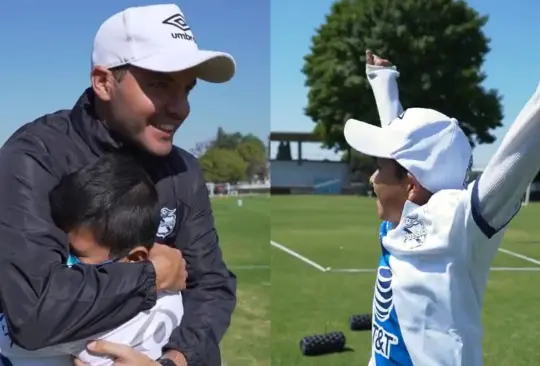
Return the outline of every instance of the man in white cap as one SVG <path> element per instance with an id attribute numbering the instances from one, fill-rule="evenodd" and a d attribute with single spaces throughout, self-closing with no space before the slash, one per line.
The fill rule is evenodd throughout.
<path id="1" fill-rule="evenodd" d="M 92 54 L 91 85 L 82 95 L 72 109 L 49 114 L 23 126 L 11 136 L 0 150 L 0 239 L 0 313 L 4 314 L 13 343 L 25 349 L 34 350 L 83 339 L 117 327 L 156 304 L 157 291 L 184 290 L 184 316 L 180 327 L 173 331 L 160 363 L 171 365 L 220 365 L 219 341 L 229 326 L 236 299 L 236 279 L 223 262 L 202 170 L 195 157 L 173 144 L 173 136 L 190 112 L 188 97 L 198 80 L 222 84 L 232 78 L 235 72 L 235 60 L 226 53 L 200 50 L 182 11 L 173 4 L 129 8 L 107 19 L 97 31 Z M 105 153 L 118 150 L 129 151 L 136 157 L 155 183 L 159 194 L 160 226 L 156 234 L 156 243 L 149 260 L 138 263 L 113 263 L 101 266 L 65 265 L 69 254 L 67 236 L 53 224 L 50 213 L 48 194 L 62 177 L 94 161 Z M 129 364 L 144 364 L 148 358 L 129 359 Z M 185 265 L 189 274 L 186 285 Z"/>
<path id="2" fill-rule="evenodd" d="M 368 52 L 367 76 L 372 85 L 383 127 L 378 127 L 354 120 L 347 121 L 344 130 L 345 139 L 353 149 L 377 159 L 378 169 L 370 179 L 377 198 L 378 215 L 383 221 L 380 230 L 381 252 L 373 302 L 373 329 L 371 365 L 479 366 L 483 364 L 482 341 L 483 335 L 481 319 L 483 299 L 492 261 L 501 242 L 505 228 L 521 207 L 521 198 L 540 168 L 540 89 L 537 90 L 519 114 L 480 178 L 469 184 L 467 179 L 472 163 L 472 148 L 456 120 L 431 109 L 413 108 L 401 112 L 396 82 L 399 74 L 395 68 Z"/>

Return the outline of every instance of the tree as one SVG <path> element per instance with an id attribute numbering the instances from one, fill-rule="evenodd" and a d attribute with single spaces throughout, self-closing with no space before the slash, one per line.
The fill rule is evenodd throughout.
<path id="1" fill-rule="evenodd" d="M 502 125 L 501 95 L 494 89 L 487 90 L 481 85 L 486 76 L 480 69 L 489 50 L 489 39 L 483 34 L 482 27 L 487 21 L 487 16 L 481 16 L 463 1 L 440 0 L 340 0 L 333 5 L 324 25 L 319 27 L 312 39 L 311 52 L 306 56 L 303 71 L 306 76 L 306 85 L 309 89 L 307 106 L 304 112 L 317 124 L 314 130 L 322 136 L 325 147 L 337 150 L 346 150 L 347 146 L 343 136 L 343 126 L 346 119 L 353 118 L 378 124 L 378 116 L 374 99 L 365 75 L 365 50 L 370 49 L 398 65 L 401 75 L 399 79 L 401 101 L 404 107 L 423 107 L 436 109 L 459 120 L 462 128 L 473 144 L 494 142 L 492 130 Z"/>
<path id="2" fill-rule="evenodd" d="M 237 132 L 235 133 L 229 134 L 224 131 L 223 128 L 219 127 L 216 135 L 216 139 L 213 141 L 212 146 L 223 149 L 234 150 L 243 139 L 243 135 Z"/>
<path id="3" fill-rule="evenodd" d="M 212 145 L 213 141 L 204 141 L 206 142 L 201 142 L 197 143 L 195 147 L 190 150 L 190 153 L 194 155 L 195 157 L 199 158 L 203 156 L 206 152 Z"/>
<path id="4" fill-rule="evenodd" d="M 242 179 L 252 179 L 256 177 L 264 178 L 268 176 L 266 150 L 266 146 L 259 138 L 252 134 L 244 135 L 238 132 L 232 133 L 227 133 L 221 126 L 216 133 L 216 138 L 210 142 L 198 144 L 193 151 L 203 164 L 207 164 L 203 167 L 208 180 L 215 182 L 228 182 L 232 183 Z M 224 167 L 220 165 L 224 158 L 231 159 Z M 242 166 L 244 170 L 242 176 L 235 170 Z M 244 164 L 238 164 L 240 160 Z M 222 156 L 217 156 L 220 154 L 225 154 Z"/>
<path id="5" fill-rule="evenodd" d="M 263 142 L 254 135 L 249 134 L 243 137 L 241 142 L 236 146 L 236 151 L 242 158 L 247 165 L 247 177 L 251 179 L 256 176 L 261 177 L 267 177 L 267 165 L 266 148 Z"/>
<path id="6" fill-rule="evenodd" d="M 199 160 L 205 176 L 206 181 L 216 183 L 236 183 L 246 178 L 247 170 L 247 164 L 236 151 L 215 147 L 211 147 Z"/>

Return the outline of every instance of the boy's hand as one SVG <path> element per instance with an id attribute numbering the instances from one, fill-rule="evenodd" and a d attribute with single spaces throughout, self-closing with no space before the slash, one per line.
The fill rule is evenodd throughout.
<path id="1" fill-rule="evenodd" d="M 393 66 L 393 65 L 389 60 L 380 58 L 380 57 L 376 55 L 370 50 L 366 50 L 366 64 L 375 66 L 388 67 Z"/>

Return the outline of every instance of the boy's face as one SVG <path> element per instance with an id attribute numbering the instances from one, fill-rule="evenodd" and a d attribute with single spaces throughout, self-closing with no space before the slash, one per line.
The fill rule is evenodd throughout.
<path id="1" fill-rule="evenodd" d="M 402 178 L 397 175 L 397 165 L 395 161 L 386 159 L 377 159 L 377 169 L 370 179 L 375 194 L 377 198 L 377 206 L 379 218 L 385 220 L 392 222 L 399 222 L 403 208 L 408 196 L 410 182 L 408 177 Z"/>
<path id="2" fill-rule="evenodd" d="M 142 246 L 139 246 L 132 249 L 127 256 L 117 258 L 111 255 L 110 249 L 98 242 L 92 232 L 89 228 L 78 228 L 68 233 L 68 235 L 70 246 L 70 252 L 77 256 L 81 263 L 96 265 L 112 260 L 116 262 L 137 262 L 145 260 L 148 258 L 148 249 Z"/>

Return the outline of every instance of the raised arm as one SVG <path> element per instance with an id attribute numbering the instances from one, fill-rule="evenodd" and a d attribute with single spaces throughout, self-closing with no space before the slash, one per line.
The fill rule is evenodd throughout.
<path id="1" fill-rule="evenodd" d="M 475 184 L 472 197 L 472 209 L 475 220 L 485 234 L 490 237 L 506 226 L 509 221 L 515 216 L 521 206 L 521 200 L 528 186 L 532 181 L 540 169 L 540 87 L 538 87 L 533 95 L 521 111 L 503 139 L 500 146 Z"/>
<path id="2" fill-rule="evenodd" d="M 403 112 L 399 99 L 399 92 L 397 84 L 397 80 L 399 73 L 393 65 L 387 60 L 382 59 L 377 56 L 372 54 L 371 51 L 366 51 L 366 74 L 374 95 L 382 127 L 386 126 Z"/>
<path id="3" fill-rule="evenodd" d="M 15 344 L 25 349 L 33 350 L 52 345 L 79 340 L 116 327 L 125 322 L 141 311 L 151 308 L 156 302 L 156 279 L 153 265 L 149 262 L 137 264 L 116 263 L 98 268 L 94 266 L 76 266 L 69 268 L 64 264 L 68 254 L 67 236 L 57 228 L 51 220 L 48 193 L 59 180 L 51 166 L 50 156 L 39 140 L 31 135 L 22 135 L 0 150 L 0 254 L 0 309 L 5 315 L 11 337 Z"/>

